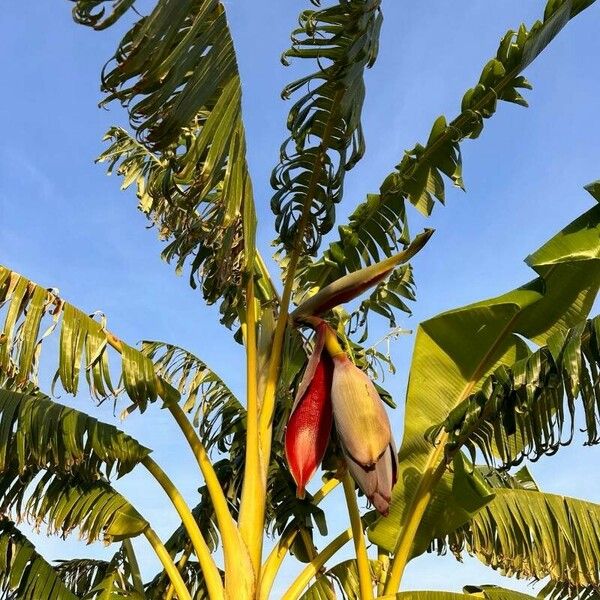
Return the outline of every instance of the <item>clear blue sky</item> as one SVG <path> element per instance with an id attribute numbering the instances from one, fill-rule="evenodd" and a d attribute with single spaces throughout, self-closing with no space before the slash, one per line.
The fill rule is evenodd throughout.
<path id="1" fill-rule="evenodd" d="M 123 28 L 96 33 L 71 23 L 69 1 L 5 1 L 0 18 L 0 59 L 2 79 L 0 102 L 0 262 L 44 285 L 58 287 L 64 297 L 88 312 L 101 309 L 109 316 L 109 328 L 131 343 L 146 338 L 176 342 L 210 362 L 237 391 L 243 391 L 242 369 L 232 367 L 243 355 L 198 295 L 159 258 L 160 244 L 137 209 L 134 192 L 119 193 L 120 181 L 92 163 L 102 149 L 101 137 L 110 124 L 124 122 L 121 109 L 99 110 L 99 69 L 113 51 Z M 594 202 L 581 187 L 600 176 L 600 122 L 597 105 L 600 96 L 599 35 L 600 5 L 595 5 L 570 24 L 526 73 L 536 89 L 528 94 L 530 109 L 503 104 L 480 138 L 462 145 L 467 194 L 449 189 L 446 208 L 437 208 L 429 223 L 438 233 L 414 262 L 419 297 L 412 317 L 401 320 L 409 329 L 432 314 L 511 289 L 532 276 L 522 259 Z M 368 91 L 364 115 L 368 155 L 348 177 L 340 217 L 346 216 L 367 192 L 375 191 L 408 147 L 427 138 L 433 119 L 443 113 L 450 119 L 457 112 L 463 92 L 477 81 L 482 67 L 495 52 L 502 33 L 523 21 L 530 24 L 543 11 L 543 0 L 431 0 L 410 3 L 391 0 L 383 3 L 385 19 L 379 60 L 367 76 Z M 249 155 L 260 222 L 260 239 L 267 255 L 272 234 L 268 179 L 282 141 L 288 104 L 280 100 L 279 91 L 295 74 L 278 63 L 299 11 L 309 6 L 308 0 L 254 1 L 229 0 L 226 4 L 234 32 L 243 79 Z M 157 406 L 130 418 L 122 427 L 155 450 L 156 460 L 168 469 L 192 503 L 198 484 L 196 470 L 171 423 Z M 571 447 L 534 465 L 533 472 L 544 489 L 599 501 L 598 448 L 582 448 L 580 439 Z M 503 581 L 472 559 L 460 565 L 450 558 L 424 557 L 411 564 L 405 580 L 406 588 L 460 589 L 462 585 Z M 162 492 L 141 473 L 117 484 L 163 536 L 169 534 L 176 521 Z M 50 559 L 80 555 L 107 556 L 111 552 L 98 545 L 86 549 L 72 536 L 67 543 L 43 536 L 35 538 L 39 549 Z M 401 406 L 413 339 L 405 336 L 393 345 L 399 373 L 385 382 Z M 146 575 L 150 575 L 155 564 L 143 540 L 136 543 Z M 84 393 L 76 399 L 61 398 L 83 410 L 95 410 Z M 332 534 L 347 526 L 335 516 L 329 524 Z M 403 412 L 400 408 L 392 417 L 399 437 Z M 106 420 L 114 419 L 108 404 L 96 413 Z M 412 211 L 412 232 L 424 224 Z M 342 499 L 336 495 L 327 504 L 334 508 Z"/>

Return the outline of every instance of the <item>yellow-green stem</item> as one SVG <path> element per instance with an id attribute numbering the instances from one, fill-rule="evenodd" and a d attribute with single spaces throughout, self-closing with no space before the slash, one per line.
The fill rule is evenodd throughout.
<path id="1" fill-rule="evenodd" d="M 224 493 L 205 448 L 179 404 L 173 403 L 166 405 L 174 417 L 190 446 L 204 477 L 207 489 L 213 504 L 218 528 L 221 535 L 225 565 L 226 577 L 230 578 L 233 587 L 238 586 L 238 592 L 242 598 L 242 590 L 248 590 L 249 582 L 255 578 L 246 547 L 242 540 L 228 507 Z"/>
<path id="2" fill-rule="evenodd" d="M 262 547 L 262 542 L 258 540 L 255 533 L 254 516 L 256 499 L 261 497 L 262 483 L 261 485 L 262 474 L 259 457 L 258 421 L 257 372 L 256 314 L 255 309 L 254 280 L 250 276 L 247 287 L 246 302 L 246 355 L 247 367 L 246 371 L 247 387 L 247 422 L 245 467 L 240 509 L 239 524 L 240 534 L 248 549 L 254 572 L 258 574 L 260 570 Z"/>
<path id="3" fill-rule="evenodd" d="M 299 529 L 290 524 L 283 533 L 279 541 L 269 555 L 261 571 L 260 587 L 258 596 L 260 600 L 267 600 L 271 591 L 275 579 L 282 563 L 299 533 Z M 294 521 L 293 525 L 297 525 Z"/>
<path id="4" fill-rule="evenodd" d="M 137 591 L 141 598 L 145 598 L 144 591 L 143 581 L 142 579 L 136 555 L 132 543 L 130 539 L 125 539 L 123 542 L 123 548 L 124 548 L 132 578 L 133 587 Z"/>
<path id="5" fill-rule="evenodd" d="M 186 564 L 189 559 L 191 552 L 191 546 L 188 546 L 184 551 L 182 556 L 177 563 L 177 570 L 181 573 Z M 175 589 L 171 582 L 168 588 L 164 600 L 172 600 L 175 593 Z"/>
<path id="6" fill-rule="evenodd" d="M 321 570 L 327 561 L 337 553 L 352 537 L 352 529 L 349 528 L 334 539 L 309 563 L 292 584 L 282 597 L 282 600 L 298 600 L 298 599 L 312 578 L 316 576 Z"/>
<path id="7" fill-rule="evenodd" d="M 230 581 L 232 587 L 237 589 L 238 594 L 249 593 L 255 584 L 256 578 L 248 554 L 247 549 L 242 541 L 237 528 L 229 511 L 225 497 L 209 457 L 201 441 L 180 406 L 172 401 L 165 404 L 175 419 L 192 450 L 205 479 L 206 485 L 214 507 L 217 520 L 217 525 L 222 539 L 226 570 L 228 577 L 225 582 Z M 108 344 L 121 354 L 123 349 L 122 342 L 110 332 L 106 332 Z M 164 398 L 162 379 L 158 376 L 157 383 L 159 395 Z"/>
<path id="8" fill-rule="evenodd" d="M 310 212 L 310 207 L 316 193 L 330 138 L 334 129 L 335 115 L 339 102 L 344 94 L 345 89 L 341 89 L 336 92 L 332 102 L 332 109 L 329 120 L 324 128 L 320 148 L 308 186 L 288 266 L 272 346 L 267 379 L 259 417 L 259 459 L 261 463 L 262 487 L 262 494 L 256 498 L 256 510 L 254 515 L 252 531 L 256 538 L 260 538 L 260 550 L 262 554 L 262 545 L 265 511 L 266 489 L 266 481 L 272 442 L 272 426 L 275 408 L 275 401 L 285 333 L 289 317 L 289 310 L 296 270 L 302 251 L 304 233 Z"/>
<path id="9" fill-rule="evenodd" d="M 272 442 L 272 425 L 274 413 L 277 385 L 281 363 L 284 337 L 289 315 L 289 308 L 293 286 L 295 272 L 300 255 L 299 250 L 293 252 L 290 261 L 280 306 L 280 311 L 275 329 L 266 384 L 260 412 L 258 433 L 259 437 L 260 487 L 254 500 L 254 509 L 252 513 L 252 521 L 249 526 L 250 534 L 256 538 L 258 547 L 253 550 L 261 558 L 266 502 L 266 481 Z"/>
<path id="10" fill-rule="evenodd" d="M 378 547 L 377 559 L 380 565 L 380 575 L 379 580 L 377 584 L 377 596 L 379 597 L 383 595 L 389 563 L 389 553 L 382 548 Z"/>
<path id="11" fill-rule="evenodd" d="M 275 546 L 264 563 L 261 572 L 259 600 L 267 600 L 275 579 L 284 560 L 298 533 L 298 522 L 295 520 L 288 525 Z M 339 485 L 340 480 L 334 477 L 330 479 L 317 491 L 313 497 L 313 504 L 317 505 L 332 491 Z"/>
<path id="12" fill-rule="evenodd" d="M 155 532 L 148 526 L 144 532 L 148 541 L 151 545 L 163 566 L 177 594 L 179 600 L 192 600 L 183 580 L 168 552 Z"/>
<path id="13" fill-rule="evenodd" d="M 357 565 L 359 580 L 360 596 L 361 600 L 373 600 L 373 586 L 370 569 L 370 565 L 365 542 L 363 528 L 356 498 L 355 487 L 354 482 L 347 472 L 342 481 L 352 529 Z"/>
<path id="14" fill-rule="evenodd" d="M 221 577 L 208 547 L 193 515 L 182 495 L 157 463 L 148 456 L 143 459 L 142 463 L 166 492 L 180 517 L 193 546 L 205 579 L 210 599 L 223 600 L 224 592 Z"/>
<path id="15" fill-rule="evenodd" d="M 427 507 L 431 501 L 433 490 L 445 471 L 446 465 L 443 455 L 447 434 L 443 434 L 436 442 L 436 449 L 429 461 L 411 504 L 411 508 L 406 522 L 402 528 L 396 546 L 384 589 L 384 595 L 394 594 L 398 591 L 406 565 L 410 557 L 415 536 Z"/>

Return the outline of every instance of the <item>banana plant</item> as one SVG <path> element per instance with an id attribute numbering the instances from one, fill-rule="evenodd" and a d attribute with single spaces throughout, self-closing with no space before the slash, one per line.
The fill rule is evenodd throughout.
<path id="1" fill-rule="evenodd" d="M 270 271 L 257 242 L 257 219 L 242 114 L 242 83 L 223 1 L 213 0 L 137 0 L 70 0 L 75 22 L 99 32 L 118 23 L 126 32 L 101 73 L 102 105 L 119 104 L 127 114 L 129 127 L 110 127 L 98 160 L 136 191 L 139 207 L 164 242 L 163 256 L 199 290 L 207 304 L 218 304 L 221 322 L 245 351 L 245 395 L 238 398 L 207 362 L 171 341 L 146 340 L 134 347 L 110 328 L 105 315 L 74 306 L 54 288 L 0 265 L 0 587 L 2 598 L 21 600 L 268 600 L 285 559 L 293 557 L 282 600 L 469 600 L 521 600 L 532 596 L 495 586 L 465 583 L 463 593 L 402 590 L 407 563 L 427 551 L 471 556 L 509 576 L 545 582 L 540 598 L 600 598 L 600 504 L 543 492 L 522 462 L 552 455 L 575 439 L 575 419 L 583 419 L 587 445 L 600 443 L 600 316 L 590 315 L 600 286 L 600 181 L 588 185 L 591 208 L 526 258 L 532 279 L 499 296 L 448 311 L 422 322 L 417 329 L 405 403 L 404 434 L 393 431 L 388 412 L 398 404 L 377 380 L 377 371 L 391 359 L 368 342 L 370 321 L 379 314 L 396 333 L 398 313 L 409 313 L 416 294 L 410 259 L 431 252 L 432 228 L 411 237 L 408 220 L 411 205 L 426 216 L 445 199 L 446 182 L 463 189 L 461 143 L 484 134 L 485 124 L 505 102 L 528 106 L 523 94 L 531 85 L 522 73 L 573 19 L 591 7 L 596 0 L 548 0 L 539 21 L 507 32 L 453 119 L 435 118 L 427 140 L 407 150 L 392 173 L 340 224 L 335 211 L 344 198 L 346 173 L 358 165 L 367 148 L 361 126 L 366 72 L 376 62 L 385 5 L 379 0 L 316 0 L 300 14 L 282 61 L 309 64 L 309 74 L 287 85 L 282 96 L 292 101 L 279 160 L 271 179 L 278 276 Z M 190 474 L 199 483 L 197 503 L 190 505 L 146 447 L 115 426 L 56 401 L 56 389 L 120 403 L 122 414 L 148 419 L 163 407 L 189 448 Z M 106 559 L 46 560 L 18 527 L 23 520 L 60 537 L 78 531 L 83 540 L 114 545 Z M 157 494 L 164 494 L 180 525 L 163 540 L 140 510 L 119 492 L 119 478 L 151 477 Z M 347 510 L 347 529 L 329 537 L 322 500 L 339 487 Z M 143 537 L 162 566 L 154 575 L 139 569 L 137 537 Z M 52 382 L 39 381 L 41 355 L 56 370 Z M 337 553 L 352 541 L 354 558 L 342 560 Z M 366 498 L 367 510 L 359 509 L 358 495 Z"/>

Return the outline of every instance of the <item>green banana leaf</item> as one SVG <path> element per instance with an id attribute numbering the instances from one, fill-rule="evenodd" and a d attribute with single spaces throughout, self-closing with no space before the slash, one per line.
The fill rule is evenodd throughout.
<path id="1" fill-rule="evenodd" d="M 404 437 L 399 454 L 400 465 L 399 482 L 395 489 L 389 517 L 377 521 L 369 530 L 369 540 L 389 551 L 394 551 L 401 529 L 412 509 L 425 473 L 443 460 L 443 449 L 425 440 L 425 432 L 445 419 L 450 412 L 478 388 L 484 378 L 500 365 L 510 365 L 530 352 L 520 335 L 538 344 L 544 344 L 551 335 L 572 327 L 587 316 L 600 286 L 600 206 L 595 206 L 568 226 L 525 261 L 539 275 L 536 279 L 504 295 L 444 313 L 422 323 L 417 333 L 407 394 Z M 413 556 L 422 553 L 440 530 L 455 529 L 467 515 L 452 494 L 452 476 L 446 473 L 436 487 L 429 510 L 425 513 L 414 543 Z"/>
<path id="2" fill-rule="evenodd" d="M 34 546 L 17 528 L 12 522 L 3 518 L 0 522 L 0 589 L 3 598 L 14 598 L 20 600 L 78 600 L 78 596 L 69 590 L 61 577 L 45 559 L 36 551 Z"/>

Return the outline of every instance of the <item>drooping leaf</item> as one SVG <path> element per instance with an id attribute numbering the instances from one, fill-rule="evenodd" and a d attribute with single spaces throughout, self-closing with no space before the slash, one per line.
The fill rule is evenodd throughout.
<path id="1" fill-rule="evenodd" d="M 35 549 L 32 543 L 18 530 L 14 523 L 3 517 L 0 521 L 0 594 L 4 600 L 78 600 L 78 596 L 69 590 L 60 576 L 52 567 Z"/>
<path id="2" fill-rule="evenodd" d="M 144 340 L 142 344 L 142 352 L 154 365 L 155 371 L 161 379 L 174 387 L 184 400 L 183 409 L 186 413 L 193 414 L 193 423 L 199 430 L 199 434 L 207 451 L 214 449 L 225 453 L 230 447 L 231 439 L 242 427 L 245 432 L 246 412 L 244 408 L 222 379 L 201 360 L 191 353 L 177 346 L 161 342 Z"/>
<path id="3" fill-rule="evenodd" d="M 149 15 L 140 17 L 124 35 L 113 57 L 105 67 L 102 76 L 103 106 L 116 100 L 127 110 L 132 132 L 113 126 L 104 137 L 111 144 L 97 160 L 108 163 L 108 169 L 123 176 L 123 188 L 136 185 L 140 209 L 157 228 L 160 238 L 168 244 L 161 255 L 181 271 L 187 266 L 192 287 L 200 286 L 207 303 L 221 302 L 222 322 L 231 327 L 243 309 L 242 275 L 247 266 L 260 277 L 264 270 L 253 265 L 255 220 L 252 189 L 246 158 L 246 144 L 241 112 L 241 86 L 234 48 L 223 5 L 219 0 L 158 0 Z M 98 0 L 76 0 L 75 17 L 79 23 L 102 29 L 112 24 L 131 7 L 136 8 L 135 0 L 120 0 L 107 15 L 105 3 Z M 258 285 L 257 296 L 260 300 L 268 286 Z"/>
<path id="4" fill-rule="evenodd" d="M 360 303 L 359 307 L 352 313 L 352 324 L 349 332 L 352 334 L 363 328 L 362 341 L 368 337 L 368 319 L 371 312 L 379 315 L 387 319 L 389 328 L 394 329 L 398 327 L 396 315 L 398 311 L 411 315 L 412 311 L 408 303 L 416 300 L 416 292 L 412 266 L 408 264 L 396 268 L 389 279 L 378 284 L 368 297 Z"/>
<path id="5" fill-rule="evenodd" d="M 552 582 L 569 589 L 569 598 L 575 598 L 582 589 L 600 588 L 600 505 L 576 499 L 519 488 L 507 489 L 496 488 L 493 500 L 474 516 L 473 520 L 448 536 L 446 542 L 458 559 L 463 551 L 477 557 L 485 564 L 510 576 L 538 581 L 549 577 Z"/>
<path id="6" fill-rule="evenodd" d="M 445 176 L 457 187 L 463 188 L 460 141 L 477 138 L 483 129 L 484 121 L 495 113 L 499 100 L 523 105 L 527 105 L 519 90 L 532 87 L 521 73 L 543 50 L 570 19 L 594 3 L 595 0 L 549 0 L 546 5 L 543 20 L 535 22 L 529 30 L 523 25 L 516 31 L 510 31 L 503 37 L 496 55 L 484 68 L 479 81 L 474 88 L 467 91 L 462 101 L 460 114 L 448 124 L 443 116 L 435 120 L 426 145 L 419 144 L 406 152 L 396 169 L 383 181 L 378 194 L 370 194 L 350 215 L 348 223 L 338 226 L 339 238 L 332 242 L 317 261 L 306 260 L 299 266 L 296 286 L 301 298 L 311 289 L 319 289 L 346 274 L 394 253 L 410 242 L 405 204 L 406 199 L 425 214 L 430 214 L 436 200 L 442 204 L 445 200 Z M 406 310 L 396 296 L 381 297 L 381 290 L 377 290 L 371 295 L 369 308 L 379 307 L 388 319 L 390 309 Z"/>
<path id="7" fill-rule="evenodd" d="M 71 591 L 84 600 L 146 600 L 133 587 L 131 580 L 131 574 L 123 544 L 109 561 L 89 559 L 58 560 L 58 564 L 55 568 Z"/>
<path id="8" fill-rule="evenodd" d="M 39 530 L 43 523 L 49 534 L 66 536 L 75 529 L 79 530 L 79 536 L 89 542 L 101 539 L 108 543 L 140 535 L 149 525 L 132 505 L 106 482 L 101 480 L 89 481 L 76 476 L 58 474 L 46 469 L 40 477 L 36 477 L 41 470 L 30 469 L 25 474 L 14 470 L 7 470 L 0 474 L 0 505 L 2 512 L 16 521 L 26 520 Z"/>
<path id="9" fill-rule="evenodd" d="M 591 586 L 580 589 L 576 595 L 568 584 L 559 583 L 550 580 L 542 589 L 538 594 L 538 598 L 544 598 L 547 600 L 600 600 L 600 589 L 596 586 Z"/>
<path id="10" fill-rule="evenodd" d="M 110 561 L 96 559 L 82 558 L 77 558 L 68 560 L 58 560 L 54 568 L 69 589 L 78 597 L 82 597 L 96 586 L 105 577 L 110 565 Z"/>
<path id="11" fill-rule="evenodd" d="M 382 16 L 380 3 L 369 0 L 338 0 L 325 7 L 309 10 L 300 13 L 299 27 L 292 32 L 292 46 L 281 57 L 285 65 L 291 57 L 316 61 L 316 71 L 286 86 L 282 94 L 285 99 L 299 91 L 301 95 L 291 108 L 287 123 L 290 135 L 281 147 L 281 161 L 272 174 L 271 183 L 276 192 L 270 204 L 276 216 L 276 228 L 286 253 L 296 244 L 301 244 L 308 253 L 316 253 L 323 235 L 330 231 L 335 222 L 335 205 L 342 200 L 345 173 L 359 161 L 365 151 L 361 120 L 361 114 L 365 93 L 364 70 L 374 64 L 377 55 Z M 302 227 L 302 240 L 296 240 L 298 229 Z"/>
<path id="12" fill-rule="evenodd" d="M 73 17 L 75 21 L 81 24 L 92 27 L 97 30 L 101 30 L 113 24 L 133 6 L 135 0 L 70 0 L 76 4 L 73 8 Z M 112 2 L 112 7 L 107 11 L 107 5 Z"/>
<path id="13" fill-rule="evenodd" d="M 115 396 L 121 391 L 114 385 L 109 366 L 109 345 L 115 345 L 121 353 L 121 373 L 124 391 L 141 411 L 145 410 L 147 403 L 155 401 L 161 393 L 165 398 L 174 391 L 170 386 L 161 385 L 149 359 L 138 350 L 109 335 L 105 327 L 105 318 L 100 322 L 60 298 L 54 290 L 48 290 L 0 265 L 0 309 L 4 306 L 5 317 L 0 352 L 0 383 L 6 388 L 26 390 L 31 388 L 31 381 L 37 382 L 38 359 L 45 341 L 58 328 L 60 332 L 59 341 L 58 370 L 55 378 L 68 393 L 76 395 L 84 372 L 91 395 L 99 401 Z M 42 325 L 47 326 L 42 336 L 39 332 Z"/>
<path id="14" fill-rule="evenodd" d="M 539 275 L 537 279 L 504 295 L 445 313 L 422 323 L 417 333 L 407 396 L 404 439 L 399 455 L 400 463 L 399 479 L 404 485 L 396 487 L 389 517 L 378 521 L 370 528 L 369 537 L 373 542 L 389 551 L 394 551 L 401 527 L 413 510 L 413 504 L 423 492 L 422 482 L 427 469 L 438 468 L 445 459 L 443 455 L 444 436 L 439 437 L 434 445 L 423 436 L 429 428 L 442 422 L 451 411 L 480 389 L 487 376 L 502 365 L 511 365 L 531 352 L 520 336 L 542 344 L 550 337 L 566 331 L 586 317 L 600 286 L 600 207 L 596 206 L 559 233 L 528 259 L 528 263 Z M 445 507 L 452 495 L 452 476 L 446 472 L 433 491 L 432 514 L 425 513 L 413 550 L 413 555 L 424 551 L 435 534 L 436 527 L 443 523 L 434 507 Z"/>
<path id="15" fill-rule="evenodd" d="M 180 571 L 183 580 L 193 599 L 194 600 L 208 600 L 209 598 L 203 575 L 198 562 L 189 559 L 183 566 Z M 166 591 L 169 587 L 169 580 L 162 571 L 156 575 L 146 588 L 146 594 L 148 598 L 163 598 Z"/>
<path id="16" fill-rule="evenodd" d="M 107 424 L 76 410 L 57 403 L 40 393 L 19 393 L 0 389 L 0 473 L 15 466 L 19 472 L 25 472 L 29 469 L 43 469 L 50 465 L 57 472 L 68 474 L 74 472 L 92 479 L 102 476 L 110 477 L 113 469 L 119 477 L 129 472 L 149 454 L 150 450 L 112 425 Z"/>
<path id="17" fill-rule="evenodd" d="M 478 448 L 489 463 L 496 463 L 496 456 L 505 467 L 520 463 L 524 458 L 535 460 L 544 454 L 553 455 L 560 447 L 571 443 L 574 434 L 576 409 L 580 405 L 585 419 L 586 445 L 593 445 L 600 442 L 598 427 L 600 420 L 600 383 L 598 376 L 600 369 L 600 316 L 572 327 L 563 335 L 551 337 L 548 345 L 530 353 L 510 367 L 502 365 L 487 377 L 480 389 L 456 407 L 445 420 L 443 428 L 448 435 L 446 453 L 451 454 L 464 444 L 473 454 Z M 435 427 L 428 434 L 434 438 L 441 428 Z"/>
<path id="18" fill-rule="evenodd" d="M 144 597 L 137 591 L 132 589 L 128 586 L 123 586 L 123 578 L 121 573 L 116 569 L 109 569 L 105 576 L 83 597 L 83 600 L 144 600 Z"/>

